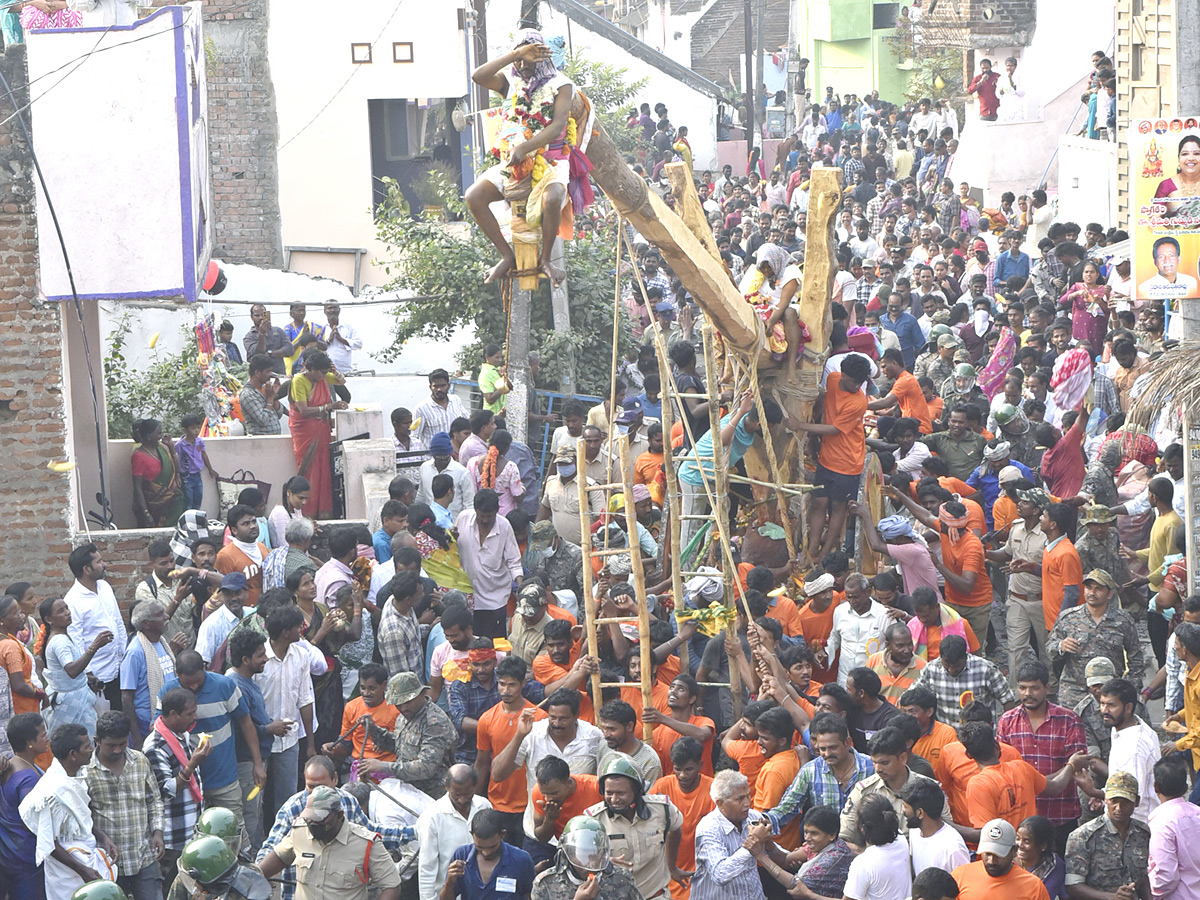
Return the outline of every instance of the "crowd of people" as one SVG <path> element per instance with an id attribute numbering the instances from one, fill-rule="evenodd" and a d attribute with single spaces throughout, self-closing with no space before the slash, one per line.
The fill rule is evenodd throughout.
<path id="1" fill-rule="evenodd" d="M 1183 543 L 1183 449 L 1172 421 L 1147 431 L 1126 419 L 1153 362 L 1169 349 L 1164 307 L 1132 299 L 1128 258 L 1106 250 L 1125 236 L 1100 224 L 1058 221 L 1043 189 L 985 206 L 954 175 L 956 112 L 929 100 L 901 108 L 867 96 L 848 114 L 830 90 L 769 171 L 755 150 L 745 172 L 694 173 L 722 260 L 765 326 L 767 356 L 791 380 L 812 337 L 797 312 L 812 169 L 839 166 L 847 184 L 837 231 L 833 324 L 813 421 L 800 421 L 772 400 L 734 391 L 730 359 L 705 366 L 698 306 L 658 250 L 635 234 L 622 296 L 635 344 L 601 404 L 566 403 L 544 478 L 507 426 L 502 347 L 485 347 L 479 409 L 464 408 L 443 369 L 429 374 L 430 400 L 392 414 L 397 453 L 427 452 L 416 478 L 395 478 L 377 528 L 326 522 L 328 421 L 353 337 L 308 326 L 301 307 L 288 334 L 259 306 L 244 342 L 252 377 L 240 404 L 279 429 L 278 376 L 286 377 L 298 472 L 277 502 L 250 487 L 220 523 L 195 507 L 187 476 L 212 470 L 201 444 L 164 449 L 158 422 L 139 422 L 134 504 L 146 524 L 175 526 L 173 538 L 148 544 L 145 578 L 128 591 L 113 583 L 96 544 L 77 546 L 66 561 L 74 581 L 60 597 L 17 581 L 0 601 L 0 897 L 91 900 L 226 895 L 263 900 L 275 886 L 283 900 L 522 897 L 549 900 L 848 898 L 854 900 L 1189 898 L 1200 894 L 1200 596 L 1190 596 Z M 708 512 L 714 453 L 738 471 L 751 448 L 790 431 L 815 455 L 814 489 L 793 557 L 776 504 L 736 490 L 728 500 L 733 573 L 705 521 L 683 520 L 683 548 L 672 547 L 665 467 L 677 466 L 685 517 Z M 691 162 L 686 132 L 644 105 L 636 119 L 662 160 Z M 861 492 L 870 453 L 884 478 L 879 517 Z M 662 330 L 673 385 L 663 385 L 651 335 Z M 629 481 L 635 515 L 599 485 Z M 183 467 L 178 495 L 164 496 L 163 472 Z M 644 602 L 652 618 L 647 636 L 628 623 Z M 672 566 L 689 564 L 683 595 L 672 593 Z M 1166 714 L 1156 731 L 1146 704 L 1163 697 Z M 591 641 L 584 616 L 593 598 L 600 618 Z M 583 557 L 584 529 L 606 553 Z M 673 404 L 675 430 L 663 433 L 662 404 Z M 721 406 L 714 435 L 705 386 Z"/>

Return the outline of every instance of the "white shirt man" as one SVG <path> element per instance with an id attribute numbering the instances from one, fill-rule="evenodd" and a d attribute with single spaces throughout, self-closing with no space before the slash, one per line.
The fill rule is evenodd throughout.
<path id="1" fill-rule="evenodd" d="M 960 865 L 964 865 L 970 862 L 970 854 L 962 837 L 954 828 L 942 822 L 938 831 L 928 837 L 923 836 L 919 828 L 909 829 L 909 841 L 914 871 L 918 873 L 929 867 L 939 868 L 949 872 Z"/>
<path id="2" fill-rule="evenodd" d="M 450 515 L 455 518 L 465 509 L 471 508 L 475 492 L 474 484 L 466 467 L 451 458 L 444 469 L 438 469 L 433 458 L 422 463 L 419 470 L 419 481 L 417 501 L 428 504 L 433 504 L 432 481 L 437 474 L 449 474 L 454 481 L 454 497 L 449 508 Z"/>
<path id="3" fill-rule="evenodd" d="M 876 600 L 872 598 L 864 614 L 856 613 L 849 602 L 840 603 L 834 611 L 831 633 L 827 643 L 826 652 L 831 659 L 840 649 L 838 683 L 845 686 L 848 676 L 853 669 L 864 665 L 869 654 L 882 648 L 882 634 L 889 620 L 885 607 Z"/>
<path id="4" fill-rule="evenodd" d="M 423 812 L 417 822 L 420 848 L 418 862 L 419 897 L 437 897 L 446 880 L 450 863 L 455 850 L 464 845 L 473 843 L 469 830 L 471 821 L 480 810 L 493 808 L 486 798 L 476 795 L 472 797 L 470 810 L 465 818 L 457 811 L 448 794 L 436 801 Z"/>
<path id="5" fill-rule="evenodd" d="M 100 633 L 107 630 L 120 639 L 114 640 L 96 652 L 87 671 L 103 682 L 110 682 L 118 679 L 126 642 L 123 638 L 126 632 L 118 603 L 112 588 L 106 580 L 101 579 L 96 582 L 96 591 L 90 590 L 77 580 L 63 597 L 71 612 L 72 621 L 68 629 L 68 636 L 80 647 L 88 647 Z"/>
<path id="6" fill-rule="evenodd" d="M 1138 782 L 1139 802 L 1133 813 L 1134 817 L 1143 823 L 1148 823 L 1150 814 L 1159 806 L 1159 800 L 1154 789 L 1153 766 L 1161 756 L 1160 745 L 1155 731 L 1139 717 L 1133 716 L 1133 723 L 1123 728 L 1113 728 L 1111 734 L 1111 746 L 1108 764 L 1110 773 L 1121 771 L 1133 775 Z"/>
<path id="7" fill-rule="evenodd" d="M 599 728 L 581 719 L 577 721 L 576 737 L 564 748 L 560 749 L 548 732 L 548 720 L 544 719 L 534 723 L 531 731 L 522 741 L 513 760 L 517 768 L 524 766 L 527 779 L 527 789 L 530 797 L 537 784 L 535 771 L 538 763 L 547 756 L 556 756 L 565 760 L 573 774 L 596 774 L 598 749 L 603 742 L 603 735 Z M 525 810 L 523 825 L 524 832 L 528 835 L 534 834 L 532 802 Z"/>
<path id="8" fill-rule="evenodd" d="M 353 351 L 362 349 L 364 342 L 353 327 L 339 320 L 337 324 L 328 324 L 319 330 L 318 337 L 327 343 L 326 353 L 330 360 L 338 371 L 344 374 L 352 371 L 352 359 Z"/>
<path id="9" fill-rule="evenodd" d="M 304 729 L 298 711 L 305 706 L 311 706 L 314 701 L 309 655 L 301 645 L 307 643 L 302 640 L 290 645 L 282 659 L 277 656 L 269 639 L 265 646 L 267 661 L 263 671 L 253 678 L 262 691 L 267 712 L 272 720 L 287 719 L 297 722 L 300 726 L 273 738 L 272 754 L 281 753 L 296 745 Z"/>

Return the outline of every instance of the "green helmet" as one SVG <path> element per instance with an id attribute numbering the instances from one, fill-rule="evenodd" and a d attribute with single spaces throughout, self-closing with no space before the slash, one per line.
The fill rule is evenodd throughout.
<path id="1" fill-rule="evenodd" d="M 602 824 L 596 819 L 584 816 L 575 816 L 567 822 L 559 839 L 559 845 L 568 860 L 576 869 L 592 873 L 604 872 L 609 864 L 610 845 L 608 836 Z"/>
<path id="2" fill-rule="evenodd" d="M 179 861 L 180 872 L 185 874 L 198 883 L 203 885 L 215 882 L 237 865 L 237 857 L 222 838 L 214 835 L 202 835 L 194 838 L 185 846 Z"/>
<path id="3" fill-rule="evenodd" d="M 203 812 L 199 819 L 195 829 L 195 836 L 208 835 L 214 835 L 225 840 L 236 839 L 240 836 L 240 826 L 233 812 L 223 807 L 211 807 Z"/>
<path id="4" fill-rule="evenodd" d="M 124 892 L 112 881 L 104 880 L 95 880 L 87 883 L 76 889 L 70 900 L 126 900 Z"/>
<path id="5" fill-rule="evenodd" d="M 954 373 L 954 377 L 968 377 L 974 379 L 976 376 L 976 369 L 969 363 L 964 362 L 955 366 Z"/>
<path id="6" fill-rule="evenodd" d="M 948 325 L 940 324 L 935 324 L 930 329 L 928 342 L 936 343 L 939 337 L 943 335 L 952 335 L 953 333 L 951 329 Z"/>
<path id="7" fill-rule="evenodd" d="M 1002 427 L 1006 426 L 1016 419 L 1020 411 L 1014 404 L 1005 403 L 998 406 L 994 412 L 994 417 L 997 424 Z"/>
<path id="8" fill-rule="evenodd" d="M 630 757 L 624 754 L 617 754 L 607 762 L 598 779 L 599 789 L 603 792 L 606 777 L 615 775 L 629 778 L 636 785 L 636 792 L 640 796 L 643 791 L 643 774 Z"/>

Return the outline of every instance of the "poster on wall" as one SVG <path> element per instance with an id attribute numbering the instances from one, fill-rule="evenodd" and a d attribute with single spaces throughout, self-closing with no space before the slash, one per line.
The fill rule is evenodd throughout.
<path id="1" fill-rule="evenodd" d="M 1134 297 L 1141 305 L 1148 301 L 1163 304 L 1167 312 L 1169 337 L 1180 337 L 1181 321 L 1171 321 L 1183 302 L 1200 299 L 1200 129 L 1200 117 L 1139 119 L 1132 124 L 1129 140 L 1133 254 Z"/>

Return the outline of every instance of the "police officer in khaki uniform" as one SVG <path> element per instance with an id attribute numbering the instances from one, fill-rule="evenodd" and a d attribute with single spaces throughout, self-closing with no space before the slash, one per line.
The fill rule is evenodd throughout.
<path id="1" fill-rule="evenodd" d="M 377 835 L 367 829 L 346 821 L 337 790 L 320 785 L 310 793 L 304 810 L 294 823 L 292 831 L 261 861 L 260 868 L 267 879 L 277 875 L 287 866 L 295 865 L 297 876 L 297 900 L 367 900 L 368 888 L 377 888 L 379 900 L 398 900 L 401 880 L 394 862 Z"/>
<path id="2" fill-rule="evenodd" d="M 598 779 L 604 801 L 587 808 L 586 814 L 600 822 L 607 833 L 613 862 L 627 869 L 645 900 L 669 900 L 669 885 L 672 879 L 686 885 L 692 873 L 681 871 L 676 864 L 682 833 L 683 815 L 665 795 L 644 795 L 641 772 L 627 755 L 619 754 L 608 760 Z"/>

